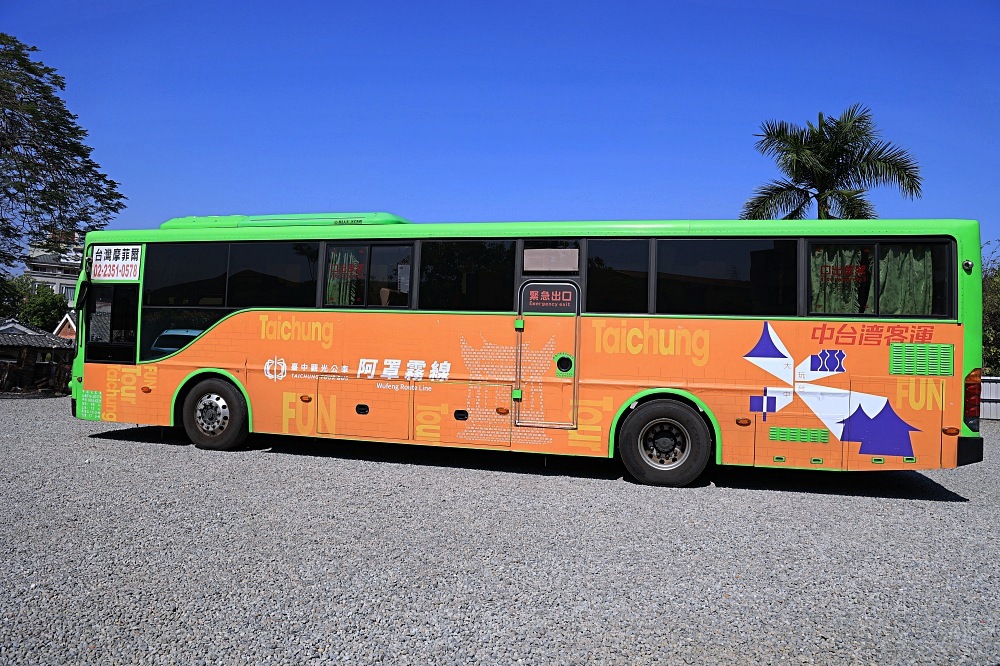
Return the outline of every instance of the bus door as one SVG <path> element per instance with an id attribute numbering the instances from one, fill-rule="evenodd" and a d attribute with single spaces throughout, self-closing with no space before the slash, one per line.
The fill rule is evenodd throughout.
<path id="1" fill-rule="evenodd" d="M 579 300 L 579 288 L 574 282 L 566 281 L 524 282 L 519 293 L 519 316 L 515 325 L 518 334 L 516 379 L 514 397 L 516 426 L 573 429 L 577 424 L 577 399 L 579 383 L 578 353 L 580 333 Z"/>

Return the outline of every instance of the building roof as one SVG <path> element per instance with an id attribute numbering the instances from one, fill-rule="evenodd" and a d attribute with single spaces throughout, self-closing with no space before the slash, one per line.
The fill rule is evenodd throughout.
<path id="1" fill-rule="evenodd" d="M 77 311 L 74 309 L 70 309 L 63 317 L 57 325 L 57 328 L 67 321 L 72 324 L 74 328 L 77 326 Z"/>
<path id="2" fill-rule="evenodd" d="M 58 336 L 59 331 L 67 324 L 71 327 L 72 331 L 75 333 L 77 329 L 77 314 L 75 310 L 71 310 L 64 315 L 52 332 L 53 334 Z"/>
<path id="3" fill-rule="evenodd" d="M 61 348 L 72 348 L 75 343 L 71 340 L 60 338 L 43 330 L 20 322 L 15 319 L 7 318 L 0 321 L 0 347 L 25 347 L 50 349 Z"/>
<path id="4" fill-rule="evenodd" d="M 36 264 L 57 265 L 69 267 L 78 267 L 81 265 L 82 255 L 78 253 L 67 253 L 63 254 L 53 253 L 45 253 L 31 256 L 26 259 L 26 264 Z"/>
<path id="5" fill-rule="evenodd" d="M 60 255 L 53 253 L 47 253 L 29 257 L 28 262 L 33 263 L 58 264 L 62 263 Z"/>
<path id="6" fill-rule="evenodd" d="M 19 321 L 13 318 L 0 319 L 0 334 L 11 334 L 34 335 L 47 333 L 44 330 Z"/>

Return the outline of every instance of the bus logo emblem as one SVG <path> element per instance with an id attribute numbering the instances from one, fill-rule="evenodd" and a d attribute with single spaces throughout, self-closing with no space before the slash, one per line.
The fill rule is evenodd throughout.
<path id="1" fill-rule="evenodd" d="M 274 357 L 274 358 L 267 360 L 263 369 L 265 376 L 273 381 L 278 381 L 284 379 L 287 373 L 287 367 L 283 358 Z"/>

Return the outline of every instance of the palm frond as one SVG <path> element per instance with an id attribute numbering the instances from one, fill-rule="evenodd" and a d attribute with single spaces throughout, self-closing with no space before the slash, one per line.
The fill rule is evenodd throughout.
<path id="1" fill-rule="evenodd" d="M 762 134 L 754 135 L 760 138 L 755 145 L 756 149 L 764 155 L 774 158 L 779 168 L 789 180 L 799 182 L 807 180 L 812 172 L 823 169 L 822 160 L 816 155 L 810 139 L 810 130 L 782 121 L 767 121 L 761 125 Z"/>
<path id="2" fill-rule="evenodd" d="M 765 156 L 775 156 L 784 151 L 793 137 L 801 134 L 801 128 L 785 121 L 771 121 L 763 122 L 761 126 L 762 133 L 753 135 L 759 137 L 754 147 Z"/>
<path id="3" fill-rule="evenodd" d="M 805 218 L 811 206 L 813 198 L 812 194 L 808 192 L 801 196 L 798 204 L 786 213 L 782 218 L 788 220 L 800 220 Z"/>
<path id="4" fill-rule="evenodd" d="M 853 176 L 855 181 L 851 185 L 869 188 L 880 185 L 890 185 L 896 187 L 903 196 L 911 199 L 920 197 L 922 193 L 922 181 L 916 161 L 908 151 L 891 143 L 883 141 L 876 141 L 865 150 L 858 155 Z"/>
<path id="5" fill-rule="evenodd" d="M 860 104 L 855 104 L 847 108 L 837 119 L 831 122 L 832 132 L 843 145 L 850 145 L 859 143 L 866 143 L 878 137 L 879 132 L 874 123 L 873 116 L 870 109 Z"/>
<path id="6" fill-rule="evenodd" d="M 795 219 L 801 219 L 807 209 L 812 197 L 812 192 L 787 180 L 776 180 L 755 189 L 754 196 L 745 203 L 740 215 L 740 219 L 776 219 L 780 218 Z M 787 217 L 794 214 L 800 217 Z"/>
<path id="7" fill-rule="evenodd" d="M 866 190 L 849 190 L 845 189 L 830 192 L 827 198 L 830 204 L 831 214 L 840 219 L 873 219 L 877 216 L 874 206 L 865 198 Z"/>

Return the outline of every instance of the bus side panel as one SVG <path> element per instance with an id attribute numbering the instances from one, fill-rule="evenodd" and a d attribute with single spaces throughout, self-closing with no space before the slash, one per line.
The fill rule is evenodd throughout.
<path id="1" fill-rule="evenodd" d="M 481 382 L 463 382 L 449 381 L 435 384 L 430 391 L 411 391 L 413 402 L 413 439 L 420 444 L 448 445 L 467 445 L 472 444 L 494 447 L 510 447 L 512 431 L 512 385 Z"/>
<path id="2" fill-rule="evenodd" d="M 955 465 L 954 437 L 942 436 L 942 428 L 961 426 L 962 380 L 960 366 L 963 330 L 960 325 L 877 321 L 765 320 L 650 318 L 584 318 L 581 347 L 582 399 L 599 402 L 605 396 L 620 405 L 638 389 L 676 387 L 702 398 L 720 424 L 722 463 L 826 469 L 932 468 Z"/>
<path id="3" fill-rule="evenodd" d="M 87 364 L 80 408 L 82 418 L 168 425 L 174 392 L 183 380 L 201 368 L 224 368 L 248 388 L 255 432 L 337 436 L 339 411 L 351 409 L 349 436 L 432 443 L 429 405 L 450 419 L 439 443 L 475 447 L 506 446 L 505 428 L 511 428 L 510 445 L 513 450 L 607 456 L 611 425 L 619 408 L 640 391 L 658 388 L 680 388 L 702 399 L 720 424 L 723 463 L 851 469 L 925 468 L 956 465 L 954 437 L 941 436 L 941 428 L 962 426 L 961 325 L 873 321 L 774 320 L 583 316 L 580 328 L 578 425 L 576 429 L 508 427 L 513 407 L 507 388 L 515 385 L 517 339 L 513 314 L 468 314 L 258 310 L 239 313 L 220 322 L 188 347 L 160 362 L 135 365 Z M 392 419 L 391 431 L 363 427 L 357 396 L 337 388 L 364 382 L 366 403 L 377 417 L 382 398 L 404 410 Z M 485 428 L 493 432 L 491 441 L 480 441 Z M 458 422 L 463 410 L 472 422 Z"/>
<path id="4" fill-rule="evenodd" d="M 954 459 L 941 454 L 954 446 L 954 437 L 943 436 L 941 428 L 961 426 L 963 328 L 959 325 L 876 321 L 799 321 L 760 322 L 756 339 L 731 340 L 725 352 L 732 367 L 752 367 L 750 374 L 739 377 L 759 386 L 749 397 L 748 409 L 759 416 L 756 441 L 757 465 L 836 469 L 934 469 Z"/>
<path id="5" fill-rule="evenodd" d="M 170 396 L 169 379 L 164 379 L 161 369 L 154 365 L 129 365 L 94 363 L 85 363 L 83 367 L 84 381 L 76 415 L 82 419 L 150 425 L 170 425 Z"/>
<path id="6" fill-rule="evenodd" d="M 735 322 L 658 317 L 623 317 L 586 315 L 582 318 L 578 370 L 580 374 L 580 402 L 578 414 L 578 430 L 568 433 L 568 443 L 579 445 L 594 441 L 590 455 L 607 455 L 614 418 L 619 409 L 639 393 L 649 389 L 670 388 L 690 391 L 708 404 L 719 421 L 723 440 L 734 445 L 723 449 L 726 463 L 753 465 L 753 427 L 738 426 L 735 418 L 748 415 L 745 394 L 749 386 L 725 376 L 722 356 L 716 359 L 727 325 Z M 600 434 L 604 444 L 598 449 L 595 439 Z M 580 447 L 566 451 L 582 453 Z"/>
<path id="7" fill-rule="evenodd" d="M 516 371 L 514 315 L 507 314 L 452 314 L 362 311 L 290 311 L 260 310 L 241 313 L 231 318 L 240 328 L 255 411 L 255 431 L 283 434 L 316 434 L 320 436 L 464 445 L 507 446 L 510 442 L 511 391 Z M 430 407 L 449 421 L 431 423 Z M 489 431 L 489 441 L 477 441 L 476 434 Z"/>

